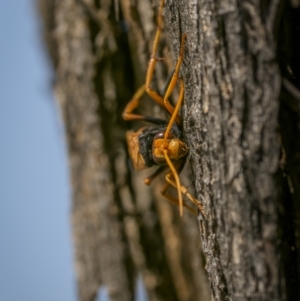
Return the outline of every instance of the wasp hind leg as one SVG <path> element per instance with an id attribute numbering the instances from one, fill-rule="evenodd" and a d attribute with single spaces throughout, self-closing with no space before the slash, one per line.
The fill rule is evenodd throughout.
<path id="1" fill-rule="evenodd" d="M 149 61 L 147 70 L 145 84 L 140 87 L 129 102 L 125 108 L 122 115 L 124 120 L 148 120 L 145 116 L 131 113 L 139 106 L 140 99 L 145 92 L 157 103 L 162 107 L 166 108 L 172 116 L 174 109 L 170 104 L 167 109 L 164 103 L 164 98 L 158 94 L 155 90 L 152 89 L 150 85 L 152 80 L 155 67 L 157 61 L 162 60 L 161 58 L 157 58 L 156 55 L 162 29 L 162 23 L 163 21 L 162 12 L 164 4 L 164 0 L 161 0 L 160 3 L 157 22 L 157 30 L 155 36 L 153 44 L 151 56 Z"/>
<path id="2" fill-rule="evenodd" d="M 147 70 L 145 88 L 147 93 L 159 104 L 163 107 L 164 107 L 164 99 L 154 90 L 150 87 L 150 86 L 155 68 L 156 63 L 158 60 L 162 60 L 161 58 L 157 58 L 156 55 L 157 50 L 160 39 L 160 34 L 161 36 L 163 18 L 162 16 L 162 12 L 164 4 L 164 0 L 161 0 L 160 3 L 157 21 L 157 29 L 155 37 L 153 44 L 151 56 L 148 64 L 148 68 Z"/>

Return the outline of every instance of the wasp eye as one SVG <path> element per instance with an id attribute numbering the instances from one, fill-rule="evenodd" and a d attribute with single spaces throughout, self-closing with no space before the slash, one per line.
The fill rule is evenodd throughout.
<path id="1" fill-rule="evenodd" d="M 159 139 L 164 139 L 165 132 L 161 132 L 159 133 L 154 136 L 154 140 Z M 175 137 L 173 134 L 169 133 L 168 137 L 167 138 L 167 139 L 171 139 Z"/>

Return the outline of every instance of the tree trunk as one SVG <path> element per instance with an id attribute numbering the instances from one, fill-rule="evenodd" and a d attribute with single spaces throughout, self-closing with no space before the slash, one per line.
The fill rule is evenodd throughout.
<path id="1" fill-rule="evenodd" d="M 180 74 L 185 84 L 185 97 L 182 112 L 184 124 L 184 136 L 189 148 L 189 160 L 192 172 L 191 178 L 188 167 L 183 175 L 186 187 L 193 181 L 196 199 L 204 203 L 205 216 L 199 213 L 198 220 L 186 211 L 181 219 L 177 208 L 164 201 L 159 192 L 164 182 L 164 178 L 157 179 L 150 188 L 144 185 L 142 179 L 152 173 L 148 170 L 138 173 L 131 172 L 125 140 L 126 129 L 142 127 L 137 122 L 130 124 L 124 122 L 121 117 L 123 109 L 139 86 L 143 85 L 156 29 L 156 14 L 159 1 L 135 0 L 39 0 L 45 26 L 44 34 L 56 73 L 55 91 L 64 119 L 68 144 L 73 196 L 72 217 L 79 296 L 82 301 L 94 300 L 101 285 L 107 286 L 111 300 L 134 300 L 135 282 L 138 276 L 142 277 L 149 300 L 210 300 L 208 277 L 213 300 L 299 300 L 300 274 L 300 156 L 299 121 L 300 110 L 299 25 L 300 15 L 297 1 L 240 1 L 166 0 L 164 11 L 164 31 L 157 56 L 166 58 L 157 64 L 152 87 L 163 95 L 165 82 L 177 59 L 182 33 L 188 33 L 185 54 Z M 145 98 L 139 111 L 151 115 L 165 117 L 165 113 L 152 100 Z M 201 244 L 206 262 L 205 273 Z"/>

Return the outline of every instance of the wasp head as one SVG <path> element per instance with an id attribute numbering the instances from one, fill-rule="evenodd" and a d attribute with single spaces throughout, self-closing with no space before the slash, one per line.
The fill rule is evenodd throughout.
<path id="1" fill-rule="evenodd" d="M 164 134 L 166 133 L 162 132 L 156 135 L 153 140 L 152 149 L 152 156 L 154 161 L 159 165 L 163 165 L 167 164 L 164 153 L 166 151 L 168 156 L 172 161 L 176 161 L 184 157 L 188 152 L 188 148 L 184 142 L 173 135 L 171 133 L 165 140 Z"/>

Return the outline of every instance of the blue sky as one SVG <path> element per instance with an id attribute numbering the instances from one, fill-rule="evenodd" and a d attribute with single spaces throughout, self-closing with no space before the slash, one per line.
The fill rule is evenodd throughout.
<path id="1" fill-rule="evenodd" d="M 75 278 L 73 268 L 71 235 L 69 219 L 70 205 L 70 194 L 63 129 L 51 90 L 51 73 L 40 37 L 38 20 L 33 0 L 12 1 L 2 1 L 0 15 L 0 162 L 0 300 L 11 301 L 43 301 L 62 300 L 69 301 L 76 300 Z"/>
<path id="2" fill-rule="evenodd" d="M 40 26 L 34 0 L 11 0 L 1 2 L 0 19 L 0 243 L 0 300 L 11 301 L 77 301 L 73 259 L 70 222 L 70 191 L 67 166 L 67 158 L 63 127 L 56 104 L 53 97 L 51 84 L 53 77 L 41 37 Z M 136 300 L 147 300 L 140 280 L 138 282 Z M 106 291 L 102 288 L 97 300 L 108 301 Z"/>

